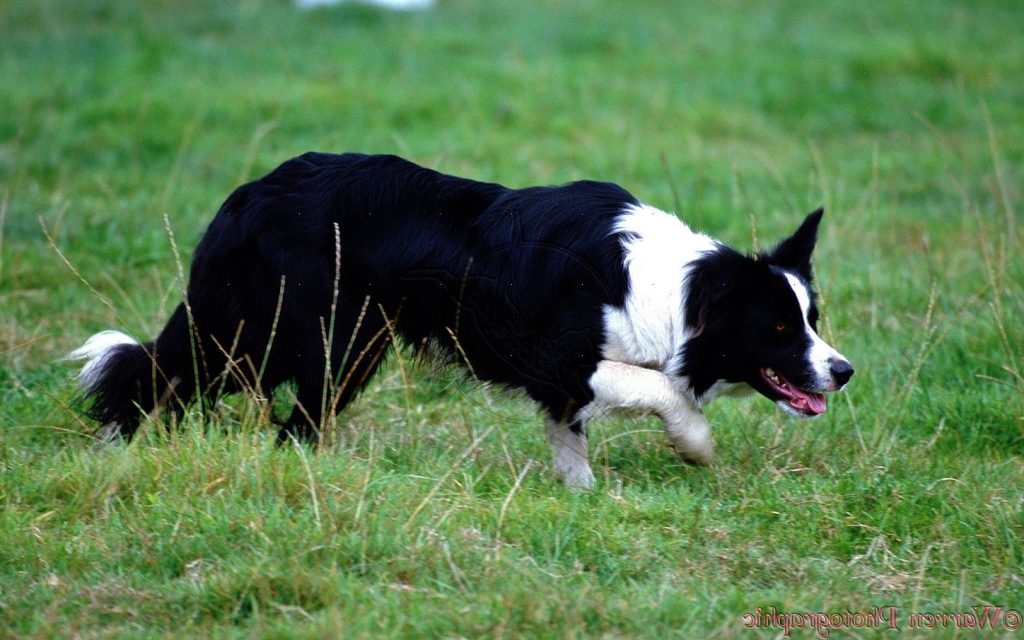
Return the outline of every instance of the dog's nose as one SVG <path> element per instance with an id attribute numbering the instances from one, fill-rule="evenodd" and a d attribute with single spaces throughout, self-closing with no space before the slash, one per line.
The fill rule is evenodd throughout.
<path id="1" fill-rule="evenodd" d="M 829 360 L 830 372 L 838 388 L 843 386 L 847 383 L 854 373 L 854 369 L 850 363 L 844 359 L 834 359 Z"/>

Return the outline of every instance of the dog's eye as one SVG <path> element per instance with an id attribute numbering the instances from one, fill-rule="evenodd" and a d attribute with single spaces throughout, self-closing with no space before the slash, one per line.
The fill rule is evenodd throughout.
<path id="1" fill-rule="evenodd" d="M 787 325 L 783 323 L 777 323 L 774 328 L 775 332 L 781 334 L 781 333 L 785 333 L 787 329 Z"/>

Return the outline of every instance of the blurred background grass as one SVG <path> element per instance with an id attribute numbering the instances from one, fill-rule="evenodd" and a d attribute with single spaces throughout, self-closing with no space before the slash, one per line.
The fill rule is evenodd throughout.
<path id="1" fill-rule="evenodd" d="M 1013 2 L 913 2 L 625 3 L 568 0 L 548 3 L 441 2 L 426 12 L 390 12 L 354 4 L 303 11 L 283 2 L 7 2 L 0 5 L 0 500 L 2 614 L 14 634 L 150 634 L 335 635 L 734 635 L 742 612 L 770 604 L 801 609 L 886 605 L 944 607 L 1024 602 L 1021 574 L 1024 298 L 1019 226 L 1024 147 L 1024 8 Z M 591 178 L 608 180 L 741 248 L 771 244 L 820 203 L 828 209 L 816 259 L 829 336 L 859 367 L 856 381 L 822 421 L 796 423 L 780 418 L 767 402 L 725 400 L 711 409 L 721 459 L 711 472 L 678 466 L 668 453 L 654 421 L 616 420 L 594 430 L 600 488 L 591 496 L 571 496 L 554 485 L 536 415 L 529 405 L 419 370 L 409 390 L 392 368 L 343 419 L 338 446 L 310 459 L 270 448 L 243 401 L 229 401 L 209 423 L 194 415 L 176 440 L 149 433 L 137 446 L 92 452 L 72 405 L 71 370 L 54 359 L 100 328 L 117 327 L 139 337 L 154 336 L 177 300 L 176 260 L 162 216 L 166 216 L 185 260 L 219 204 L 235 185 L 307 150 L 393 152 L 446 172 L 518 186 Z M 472 456 L 459 454 L 491 424 L 498 427 Z M 423 505 L 410 527 L 394 527 Z"/>

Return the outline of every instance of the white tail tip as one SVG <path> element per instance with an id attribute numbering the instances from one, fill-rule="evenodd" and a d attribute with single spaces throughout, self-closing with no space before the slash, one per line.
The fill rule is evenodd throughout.
<path id="1" fill-rule="evenodd" d="M 107 359 L 116 347 L 122 345 L 139 345 L 138 341 L 119 331 L 109 330 L 92 335 L 84 345 L 67 354 L 63 360 L 87 360 L 79 375 L 79 383 L 81 388 L 88 389 L 94 385 L 105 366 Z"/>

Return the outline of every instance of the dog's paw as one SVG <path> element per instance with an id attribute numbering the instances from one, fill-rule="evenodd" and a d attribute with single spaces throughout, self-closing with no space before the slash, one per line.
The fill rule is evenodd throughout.
<path id="1" fill-rule="evenodd" d="M 573 491 L 589 491 L 593 489 L 596 481 L 592 471 L 589 465 L 577 465 L 573 467 L 565 469 L 556 469 L 556 474 L 561 482 L 569 489 Z"/>
<path id="2" fill-rule="evenodd" d="M 714 458 L 714 448 L 710 443 L 705 446 L 695 447 L 692 446 L 684 447 L 679 444 L 673 444 L 672 449 L 679 458 L 685 462 L 696 465 L 705 466 L 710 466 Z"/>

